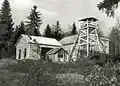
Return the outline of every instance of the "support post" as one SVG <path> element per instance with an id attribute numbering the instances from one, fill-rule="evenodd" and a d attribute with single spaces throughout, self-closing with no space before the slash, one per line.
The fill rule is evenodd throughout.
<path id="1" fill-rule="evenodd" d="M 89 22 L 87 19 L 87 58 L 89 55 L 89 24 L 88 26 Z"/>

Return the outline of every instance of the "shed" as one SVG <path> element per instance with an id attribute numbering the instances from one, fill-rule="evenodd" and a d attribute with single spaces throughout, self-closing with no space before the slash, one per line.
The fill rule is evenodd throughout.
<path id="1" fill-rule="evenodd" d="M 35 60 L 44 58 L 45 53 L 54 48 L 58 48 L 62 46 L 61 45 L 56 39 L 43 37 L 37 36 L 30 36 L 30 37 L 27 35 L 22 34 L 18 40 L 17 41 L 16 46 L 15 44 L 16 48 L 16 59 L 21 59 L 19 60 L 24 59 L 35 59 Z M 35 40 L 38 44 L 37 46 L 35 42 Z M 38 50 L 38 45 L 40 47 Z M 41 53 L 36 52 L 38 51 Z"/>
<path id="2" fill-rule="evenodd" d="M 46 57 L 50 60 L 53 60 L 51 61 L 55 63 L 62 62 L 68 62 L 69 60 L 68 55 L 69 57 L 69 54 L 66 50 L 61 47 L 62 48 L 56 48 L 52 49 L 46 53 Z"/>

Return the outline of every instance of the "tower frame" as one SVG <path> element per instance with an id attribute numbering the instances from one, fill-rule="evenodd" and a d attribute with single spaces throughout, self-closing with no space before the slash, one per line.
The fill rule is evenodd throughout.
<path id="1" fill-rule="evenodd" d="M 80 20 L 78 21 L 82 22 L 81 25 L 80 29 L 79 29 L 77 37 L 76 36 L 76 41 L 75 41 L 72 49 L 69 56 L 71 60 L 74 50 L 75 52 L 75 48 L 77 51 L 76 51 L 78 55 L 77 54 L 77 58 L 80 58 L 81 56 L 81 52 L 78 52 L 82 50 L 86 52 L 86 53 L 85 57 L 89 57 L 90 53 L 90 51 L 96 51 L 101 52 L 101 51 L 100 47 L 101 49 L 100 42 L 97 29 L 98 29 L 98 26 L 97 21 L 99 20 L 93 17 L 88 17 Z"/>
<path id="2" fill-rule="evenodd" d="M 87 17 L 89 18 L 85 18 L 78 21 L 83 21 L 82 26 L 81 24 L 81 29 L 79 29 L 79 34 L 81 34 L 79 37 L 78 47 L 80 47 L 80 51 L 83 46 L 86 48 L 84 49 L 87 53 L 86 57 L 87 56 L 88 57 L 90 53 L 90 51 L 92 47 L 90 46 L 94 46 L 95 49 L 98 49 L 94 51 L 100 51 L 100 44 L 98 35 L 97 31 L 98 27 L 97 29 L 97 21 L 99 20 L 93 17 Z"/>

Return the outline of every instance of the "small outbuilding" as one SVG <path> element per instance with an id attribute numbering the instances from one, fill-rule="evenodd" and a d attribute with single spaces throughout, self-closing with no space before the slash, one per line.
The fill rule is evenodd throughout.
<path id="1" fill-rule="evenodd" d="M 30 36 L 22 34 L 18 40 L 17 41 L 16 46 L 15 44 L 16 48 L 16 59 L 20 60 L 25 59 L 35 59 L 33 60 L 44 59 L 45 61 L 45 53 L 52 49 L 61 47 L 61 45 L 56 39 L 43 37 L 37 36 Z M 36 40 L 37 44 L 35 42 Z"/>
<path id="2" fill-rule="evenodd" d="M 69 55 L 69 54 L 65 49 L 61 48 L 55 48 L 53 49 L 52 49 L 46 53 L 46 58 L 47 58 L 53 62 L 54 63 L 62 63 L 60 62 L 64 63 L 69 61 L 69 57 L 68 59 Z"/>

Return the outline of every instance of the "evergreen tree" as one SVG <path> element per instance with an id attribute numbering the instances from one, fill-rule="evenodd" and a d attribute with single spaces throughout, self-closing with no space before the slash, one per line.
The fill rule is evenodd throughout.
<path id="1" fill-rule="evenodd" d="M 63 37 L 71 36 L 71 32 L 69 31 L 63 33 Z"/>
<path id="2" fill-rule="evenodd" d="M 57 21 L 55 26 L 54 24 L 52 29 L 54 30 L 52 31 L 55 39 L 59 41 L 60 40 L 62 39 L 63 35 L 62 29 L 60 25 L 59 21 Z"/>
<path id="3" fill-rule="evenodd" d="M 106 11 L 104 12 L 108 15 L 106 16 L 110 16 L 110 17 L 115 15 L 114 11 L 116 11 L 114 10 L 118 8 L 118 3 L 119 5 L 120 0 L 104 0 L 98 4 L 98 6 L 99 10 Z"/>
<path id="4" fill-rule="evenodd" d="M 44 32 L 44 37 L 52 38 L 53 36 L 49 23 L 46 27 L 45 31 Z"/>
<path id="5" fill-rule="evenodd" d="M 71 34 L 73 27 L 72 26 L 68 26 L 67 30 L 68 29 L 67 31 L 64 31 L 63 36 L 65 37 L 73 35 Z"/>
<path id="6" fill-rule="evenodd" d="M 21 34 L 25 34 L 25 26 L 23 21 L 22 21 L 19 26 L 16 26 L 15 35 L 15 39 L 14 43 L 16 43 L 16 42 L 19 38 Z"/>
<path id="7" fill-rule="evenodd" d="M 110 40 L 110 54 L 115 55 L 119 54 L 120 52 L 120 40 L 119 37 L 120 39 L 119 33 L 120 35 L 120 30 L 118 28 L 114 27 L 113 27 L 111 31 L 109 36 Z"/>
<path id="8" fill-rule="evenodd" d="M 6 36 L 7 34 L 7 40 L 9 40 L 11 38 L 13 30 L 13 26 L 14 24 L 12 18 L 11 10 L 10 5 L 8 0 L 4 0 L 3 5 L 2 3 L 2 7 L 0 11 L 0 19 L 1 23 L 0 21 L 1 24 L 5 24 L 6 27 L 5 30 L 7 32 Z"/>
<path id="9" fill-rule="evenodd" d="M 71 35 L 74 35 L 78 32 L 76 30 L 77 28 L 75 24 L 75 21 L 73 24 L 72 32 L 71 30 Z"/>
<path id="10" fill-rule="evenodd" d="M 0 25 L 4 25 L 4 29 L 3 27 L 4 30 L 1 29 L 2 33 L 2 37 L 1 38 L 3 39 L 0 40 L 1 42 L 0 46 L 1 46 L 0 52 L 3 54 L 0 56 L 5 57 L 9 57 L 13 55 L 14 53 L 15 55 L 14 49 L 15 51 L 15 48 L 13 44 L 13 36 L 14 38 L 13 31 L 14 30 L 13 25 L 14 25 L 11 12 L 10 4 L 8 0 L 4 0 L 2 4 L 2 6 L 0 12 Z"/>
<path id="11" fill-rule="evenodd" d="M 34 4 L 33 9 L 31 9 L 30 15 L 27 17 L 28 21 L 26 21 L 27 25 L 26 26 L 26 34 L 29 34 L 35 36 L 40 36 L 41 35 L 39 30 L 40 26 L 42 23 L 41 16 L 40 18 L 41 14 L 40 12 L 37 12 L 37 6 L 35 5 Z"/>

